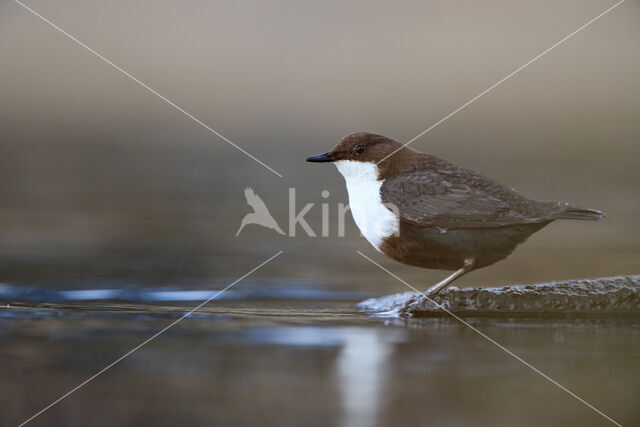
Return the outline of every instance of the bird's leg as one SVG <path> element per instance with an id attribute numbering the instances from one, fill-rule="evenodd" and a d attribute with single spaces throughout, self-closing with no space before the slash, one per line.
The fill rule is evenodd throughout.
<path id="1" fill-rule="evenodd" d="M 428 297 L 434 296 L 444 289 L 449 285 L 455 280 L 468 272 L 472 269 L 474 263 L 474 259 L 470 258 L 464 260 L 464 266 L 443 280 L 430 287 L 424 294 Z"/>

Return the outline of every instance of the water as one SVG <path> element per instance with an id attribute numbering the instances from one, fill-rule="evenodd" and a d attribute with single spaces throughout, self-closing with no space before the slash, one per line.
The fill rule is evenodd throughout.
<path id="1" fill-rule="evenodd" d="M 32 425 L 294 425 L 533 425 L 606 425 L 605 419 L 455 319 L 448 317 L 379 316 L 356 306 L 361 300 L 377 296 L 364 292 L 344 292 L 309 288 L 286 280 L 259 283 L 248 280 L 209 303 L 34 420 Z M 1 425 L 17 425 L 211 296 L 211 291 L 171 288 L 54 289 L 3 285 L 0 289 L 0 325 Z M 624 425 L 637 425 L 640 420 L 637 398 L 639 394 L 640 317 L 637 305 L 635 312 L 586 314 L 532 313 L 464 316 L 466 321 Z M 559 285 L 546 291 L 547 296 L 567 287 Z"/>

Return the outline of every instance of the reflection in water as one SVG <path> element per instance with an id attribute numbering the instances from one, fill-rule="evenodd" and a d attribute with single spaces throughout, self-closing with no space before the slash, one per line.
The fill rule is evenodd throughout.
<path id="1" fill-rule="evenodd" d="M 293 328 L 262 328 L 251 330 L 245 338 L 245 343 L 250 344 L 254 343 L 284 346 L 319 347 L 339 347 L 335 368 L 336 383 L 339 387 L 342 406 L 342 425 L 346 427 L 376 425 L 389 373 L 389 360 L 393 353 L 393 343 L 407 339 L 403 329 L 395 329 L 388 331 L 362 327 L 350 327 L 344 328 L 304 326 Z"/>
<path id="2" fill-rule="evenodd" d="M 390 343 L 385 340 L 377 330 L 361 328 L 350 333 L 339 354 L 336 366 L 336 375 L 342 393 L 343 411 L 342 425 L 346 427 L 357 426 L 375 426 L 388 371 L 388 362 L 393 349 Z"/>
<path id="3" fill-rule="evenodd" d="M 229 300 L 217 302 L 171 329 L 42 416 L 42 425 L 81 425 L 89 420 L 96 425 L 244 425 L 297 426 L 424 425 L 427 419 L 432 425 L 602 425 L 599 416 L 452 318 L 374 318 L 356 310 L 354 301 Z M 184 313 L 184 305 L 115 305 L 108 303 L 71 303 L 57 305 L 4 302 L 0 307 L 0 379 L 0 425 L 16 425 L 168 324 L 174 318 Z M 615 316 L 591 318 L 547 317 L 543 315 L 517 318 L 487 316 L 469 319 L 475 326 L 625 425 L 637 425 L 640 418 L 636 403 L 640 337 L 638 316 Z"/>
<path id="4" fill-rule="evenodd" d="M 105 424 L 135 425 L 140 418 L 159 426 L 182 424 L 309 426 L 421 425 L 427 420 L 435 425 L 529 425 L 534 418 L 537 425 L 598 424 L 600 417 L 543 379 L 532 377 L 532 371 L 450 317 L 372 317 L 355 307 L 367 294 L 307 288 L 284 281 L 266 285 L 249 283 L 199 310 L 60 405 L 42 420 L 52 425 L 80 425 L 79 416 L 106 419 Z M 491 289 L 450 290 L 441 296 L 451 307 L 463 307 L 469 322 L 591 403 L 629 426 L 639 419 L 636 392 L 598 394 L 596 390 L 635 390 L 640 344 L 637 276 Z M 15 425 L 170 323 L 194 305 L 191 298 L 208 298 L 210 291 L 174 288 L 70 290 L 0 285 L 0 361 L 0 424 Z M 588 316 L 559 316 L 543 311 L 546 306 L 587 310 Z M 368 300 L 375 303 L 412 301 L 402 295 Z M 622 311 L 594 317 L 592 307 Z M 528 307 L 530 311 L 516 316 L 505 311 L 517 307 Z M 531 397 L 514 401 L 514 394 Z M 115 416 L 108 408 L 119 407 Z"/>

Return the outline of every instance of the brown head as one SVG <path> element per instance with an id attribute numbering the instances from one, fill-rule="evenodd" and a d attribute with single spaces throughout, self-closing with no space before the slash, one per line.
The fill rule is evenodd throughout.
<path id="1" fill-rule="evenodd" d="M 400 163 L 420 155 L 421 154 L 410 148 L 404 147 L 394 139 L 382 135 L 365 132 L 359 132 L 350 134 L 342 138 L 338 144 L 329 152 L 313 156 L 306 159 L 309 162 L 333 162 L 346 160 L 347 161 L 368 162 L 377 164 L 381 175 L 388 175 L 398 170 Z"/>

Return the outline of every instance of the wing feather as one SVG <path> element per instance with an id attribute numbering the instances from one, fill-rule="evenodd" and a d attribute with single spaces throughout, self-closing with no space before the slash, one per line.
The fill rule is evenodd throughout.
<path id="1" fill-rule="evenodd" d="M 384 182 L 381 189 L 383 202 L 394 204 L 398 209 L 402 219 L 421 226 L 447 229 L 460 228 L 487 228 L 544 221 L 543 218 L 530 217 L 517 211 L 510 203 L 517 193 L 505 187 L 496 188 L 495 185 L 478 185 L 479 174 L 472 177 L 475 181 L 467 183 L 459 181 L 455 182 L 451 177 L 436 171 L 427 171 L 423 170 L 388 178 Z"/>

